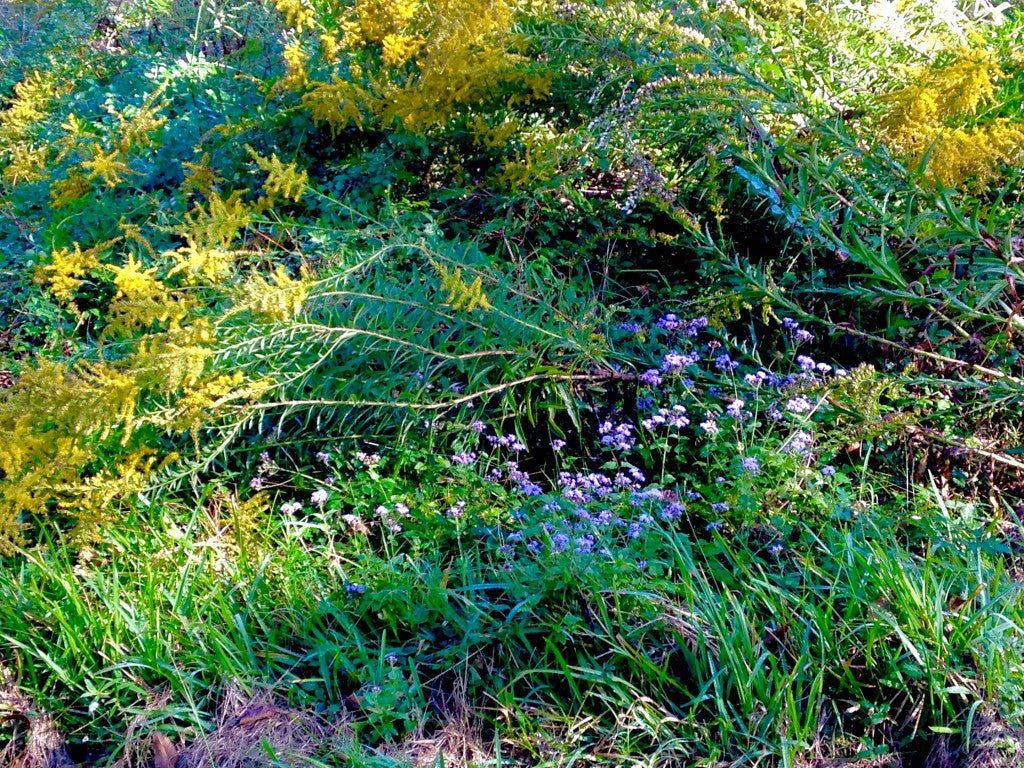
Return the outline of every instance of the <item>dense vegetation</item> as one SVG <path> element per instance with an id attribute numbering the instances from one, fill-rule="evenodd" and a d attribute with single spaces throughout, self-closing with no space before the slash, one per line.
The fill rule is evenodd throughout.
<path id="1" fill-rule="evenodd" d="M 21 0 L 0 5 L 0 746 L 0 762 L 22 766 L 489 765 L 805 765 L 849 757 L 869 764 L 1020 765 L 1024 743 L 1008 725 L 1024 716 L 1024 185 L 1024 12 L 978 0 L 646 0 L 273 0 Z"/>

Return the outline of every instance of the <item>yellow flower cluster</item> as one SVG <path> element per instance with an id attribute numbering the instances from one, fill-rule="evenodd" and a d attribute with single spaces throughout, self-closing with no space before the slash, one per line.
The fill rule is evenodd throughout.
<path id="1" fill-rule="evenodd" d="M 247 309 L 267 321 L 287 321 L 300 313 L 304 305 L 309 287 L 308 282 L 302 278 L 297 280 L 290 277 L 283 265 L 278 265 L 272 274 L 269 281 L 258 273 L 254 273 L 240 289 L 238 307 Z"/>
<path id="2" fill-rule="evenodd" d="M 451 271 L 444 265 L 431 260 L 433 266 L 441 279 L 440 285 L 442 290 L 449 292 L 445 302 L 454 309 L 472 312 L 478 308 L 486 310 L 491 310 L 492 306 L 482 287 L 482 277 L 477 276 L 472 284 L 468 284 L 463 277 L 461 267 Z"/>
<path id="3" fill-rule="evenodd" d="M 40 181 L 48 176 L 47 164 L 49 157 L 49 153 L 46 147 L 34 145 L 28 142 L 16 142 L 9 149 L 9 162 L 2 170 L 2 178 L 12 188 L 22 183 Z"/>
<path id="4" fill-rule="evenodd" d="M 275 86 L 275 90 L 292 91 L 299 91 L 310 82 L 307 67 L 310 56 L 302 47 L 301 42 L 296 39 L 288 43 L 285 47 L 282 55 L 285 63 L 285 74 Z"/>
<path id="5" fill-rule="evenodd" d="M 301 36 L 297 34 L 285 51 L 286 75 L 276 87 L 302 91 L 302 103 L 317 123 L 326 123 L 335 134 L 351 125 L 363 129 L 371 120 L 384 127 L 398 123 L 411 132 L 426 133 L 466 110 L 467 105 L 483 102 L 530 102 L 548 94 L 551 78 L 525 73 L 527 61 L 514 54 L 513 15 L 516 4 L 510 0 L 438 0 L 428 3 L 417 0 L 356 0 L 340 22 L 341 40 L 326 32 L 318 37 L 323 60 L 334 69 L 329 79 L 310 79 L 310 57 L 300 48 Z M 371 75 L 364 76 L 358 63 L 372 63 Z M 339 61 L 341 52 L 349 53 L 343 65 Z M 345 65 L 347 72 L 335 70 Z"/>
<path id="6" fill-rule="evenodd" d="M 201 248 L 217 247 L 227 249 L 238 234 L 250 224 L 253 214 L 242 198 L 245 191 L 237 190 L 224 200 L 217 192 L 212 192 L 205 207 L 198 205 L 185 216 L 181 234 L 194 242 Z"/>
<path id="7" fill-rule="evenodd" d="M 115 148 L 107 152 L 100 143 L 92 143 L 92 157 L 82 162 L 80 166 L 88 171 L 87 180 L 101 178 L 106 186 L 112 188 L 122 182 L 125 175 L 136 173 L 130 169 L 125 160 L 125 156 L 120 148 Z"/>
<path id="8" fill-rule="evenodd" d="M 57 209 L 61 209 L 82 198 L 92 190 L 92 186 L 84 175 L 79 171 L 72 171 L 67 178 L 58 180 L 52 183 L 50 189 L 51 204 Z"/>
<path id="9" fill-rule="evenodd" d="M 372 113 L 375 109 L 375 99 L 368 91 L 353 83 L 334 75 L 331 82 L 317 82 L 302 96 L 302 104 L 309 112 L 314 121 L 319 124 L 325 123 L 330 127 L 332 134 L 336 135 L 351 125 L 361 129 L 366 119 L 365 110 Z"/>
<path id="10" fill-rule="evenodd" d="M 51 253 L 49 263 L 37 266 L 34 276 L 35 282 L 46 286 L 54 297 L 66 305 L 71 305 L 74 301 L 76 292 L 90 273 L 101 266 L 99 254 L 113 243 L 104 243 L 85 250 L 76 241 L 71 248 L 58 248 Z"/>
<path id="11" fill-rule="evenodd" d="M 882 140 L 895 152 L 908 158 L 913 168 L 923 170 L 925 177 L 934 183 L 950 187 L 960 187 L 967 183 L 983 184 L 998 178 L 1001 164 L 1016 162 L 1024 157 L 1024 125 L 1002 119 L 970 125 L 982 109 L 995 101 L 999 81 L 1004 75 L 992 53 L 985 51 L 966 51 L 951 64 L 936 70 L 915 73 L 915 83 L 883 97 L 886 110 L 879 125 Z"/>
<path id="12" fill-rule="evenodd" d="M 14 95 L 7 108 L 0 112 L 0 141 L 9 142 L 24 138 L 31 125 L 45 117 L 46 111 L 52 102 L 64 89 L 58 86 L 52 75 L 32 71 L 20 82 L 14 86 Z"/>
<path id="13" fill-rule="evenodd" d="M 420 5 L 418 0 L 356 0 L 352 13 L 343 23 L 344 36 L 343 41 L 347 48 L 360 48 L 369 45 L 381 45 L 388 36 L 402 33 L 417 14 Z"/>
<path id="14" fill-rule="evenodd" d="M 207 197 L 211 194 L 215 186 L 222 180 L 218 173 L 210 166 L 210 156 L 208 152 L 202 155 L 198 163 L 183 161 L 181 165 L 184 173 L 184 179 L 182 185 L 182 191 L 194 190 Z"/>
<path id="15" fill-rule="evenodd" d="M 388 34 L 382 41 L 382 59 L 385 65 L 391 67 L 398 67 L 410 60 L 423 48 L 425 41 L 419 36 L 400 34 Z"/>
<path id="16" fill-rule="evenodd" d="M 227 407 L 250 403 L 268 388 L 267 382 L 247 382 L 242 374 L 207 375 L 214 333 L 209 321 L 198 321 L 195 325 L 148 336 L 133 353 L 118 361 L 82 363 L 73 367 L 41 359 L 36 366 L 25 370 L 0 403 L 0 518 L 0 553 L 24 542 L 22 520 L 27 516 L 44 517 L 55 510 L 78 521 L 77 535 L 86 535 L 147 483 L 153 472 L 160 470 L 154 435 L 195 431 L 214 422 Z M 121 283 L 129 294 L 147 293 L 153 288 L 147 275 L 139 279 L 135 266 L 122 269 L 120 276 L 134 275 Z"/>
<path id="17" fill-rule="evenodd" d="M 285 23 L 290 27 L 300 32 L 315 20 L 315 13 L 312 8 L 301 0 L 274 0 L 274 5 L 278 12 L 282 14 L 285 18 Z"/>
<path id="18" fill-rule="evenodd" d="M 295 163 L 291 162 L 286 165 L 274 153 L 269 159 L 261 156 L 247 145 L 246 149 L 259 168 L 269 174 L 263 185 L 269 198 L 273 198 L 278 195 L 290 200 L 297 201 L 301 198 L 308 183 L 308 174 L 304 171 L 300 171 Z"/>

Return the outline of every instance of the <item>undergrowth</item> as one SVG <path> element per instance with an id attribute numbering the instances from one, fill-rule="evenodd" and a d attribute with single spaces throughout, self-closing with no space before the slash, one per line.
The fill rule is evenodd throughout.
<path id="1" fill-rule="evenodd" d="M 0 760 L 154 765 L 817 765 L 831 759 L 976 764 L 981 730 L 1022 717 L 1021 566 L 1024 460 L 1019 422 L 1024 261 L 1019 184 L 1024 151 L 1018 9 L 984 3 L 751 2 L 508 2 L 504 0 L 225 3 L 10 3 L 0 11 L 0 433 Z"/>

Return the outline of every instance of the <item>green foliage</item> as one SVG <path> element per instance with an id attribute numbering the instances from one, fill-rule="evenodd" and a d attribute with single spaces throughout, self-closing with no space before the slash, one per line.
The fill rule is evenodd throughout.
<path id="1" fill-rule="evenodd" d="M 124 714 L 194 740 L 215 726 L 218 696 L 227 686 L 272 687 L 283 703 L 351 722 L 345 754 L 316 753 L 322 763 L 387 764 L 422 737 L 473 736 L 475 752 L 511 764 L 792 764 L 813 749 L 849 756 L 926 748 L 930 735 L 967 730 L 977 708 L 994 704 L 1010 719 L 1023 711 L 1020 588 L 1022 309 L 1020 31 L 1018 9 L 966 4 L 754 0 L 744 3 L 351 0 L 338 3 L 277 2 L 8 4 L 0 13 L 0 384 L 0 627 L 3 661 L 64 727 L 117 760 Z"/>

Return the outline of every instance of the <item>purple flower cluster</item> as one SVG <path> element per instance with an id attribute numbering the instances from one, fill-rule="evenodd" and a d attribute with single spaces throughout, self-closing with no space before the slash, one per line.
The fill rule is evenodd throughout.
<path id="1" fill-rule="evenodd" d="M 801 430 L 792 434 L 782 448 L 783 452 L 793 454 L 798 454 L 806 458 L 810 458 L 812 453 L 813 443 L 813 436 L 808 432 Z"/>
<path id="2" fill-rule="evenodd" d="M 786 410 L 795 414 L 804 414 L 810 412 L 814 406 L 806 396 L 802 395 L 798 395 L 787 402 L 785 406 Z"/>
<path id="3" fill-rule="evenodd" d="M 728 354 L 722 353 L 715 358 L 715 367 L 719 370 L 725 372 L 733 372 L 739 367 L 740 363 L 732 359 Z"/>
<path id="4" fill-rule="evenodd" d="M 695 353 L 683 354 L 676 352 L 669 352 L 664 355 L 661 365 L 661 370 L 665 373 L 676 373 L 687 367 L 697 364 L 700 360 L 699 355 Z"/>
<path id="5" fill-rule="evenodd" d="M 641 383 L 651 387 L 658 387 L 662 385 L 663 381 L 661 373 L 658 369 L 650 369 L 639 375 L 639 380 Z"/>
<path id="6" fill-rule="evenodd" d="M 787 331 L 789 331 L 795 341 L 799 343 L 812 341 L 815 337 L 810 332 L 800 327 L 800 324 L 790 318 L 784 318 L 782 322 Z"/>
<path id="7" fill-rule="evenodd" d="M 657 327 L 668 332 L 674 332 L 678 330 L 682 327 L 682 323 L 676 315 L 672 313 L 668 313 L 657 321 Z"/>
<path id="8" fill-rule="evenodd" d="M 521 452 L 526 450 L 526 445 L 514 434 L 500 436 L 492 435 L 487 436 L 486 440 L 493 445 L 496 445 L 507 448 L 514 452 Z"/>
<path id="9" fill-rule="evenodd" d="M 634 428 L 631 424 L 624 422 L 614 423 L 610 420 L 605 420 L 598 425 L 601 445 L 620 451 L 627 451 L 634 447 L 636 441 L 633 435 Z"/>
<path id="10" fill-rule="evenodd" d="M 687 415 L 685 406 L 677 404 L 669 408 L 659 408 L 657 412 L 649 417 L 642 420 L 642 426 L 648 430 L 653 430 L 660 426 L 666 425 L 673 428 L 681 429 L 689 425 L 690 421 Z"/>

